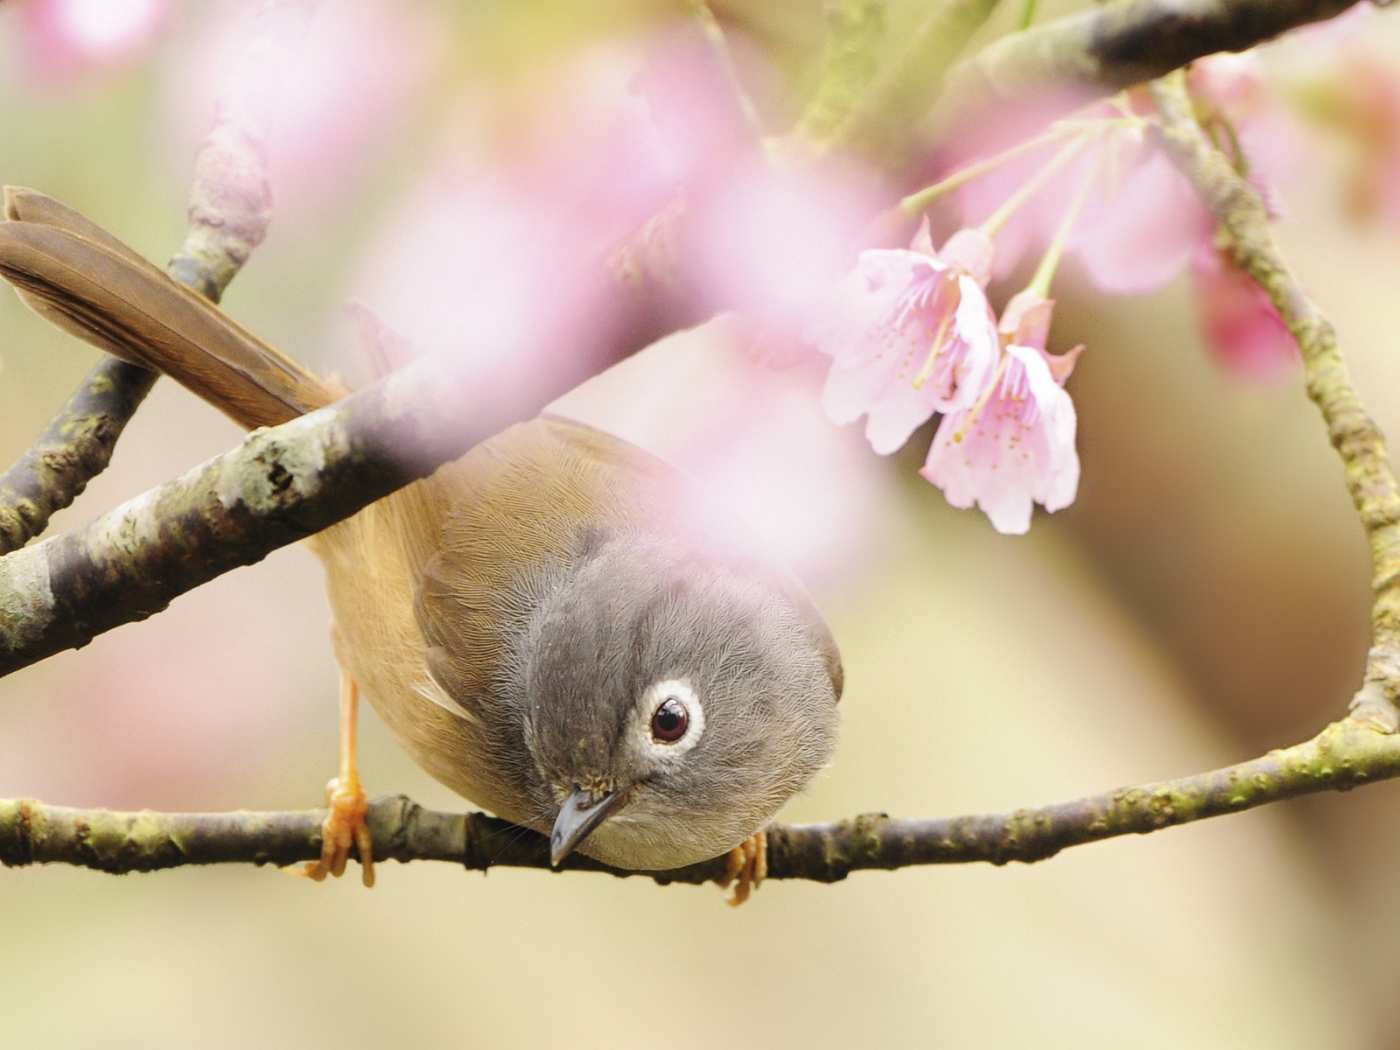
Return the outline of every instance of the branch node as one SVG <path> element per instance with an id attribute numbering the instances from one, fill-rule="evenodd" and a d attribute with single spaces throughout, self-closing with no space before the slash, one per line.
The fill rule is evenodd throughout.
<path id="1" fill-rule="evenodd" d="M 1369 678 L 1351 700 L 1348 712 L 1349 717 L 1375 731 L 1392 735 L 1400 730 L 1400 710 L 1396 705 L 1396 684 L 1400 679 L 1392 678 L 1381 679 Z"/>

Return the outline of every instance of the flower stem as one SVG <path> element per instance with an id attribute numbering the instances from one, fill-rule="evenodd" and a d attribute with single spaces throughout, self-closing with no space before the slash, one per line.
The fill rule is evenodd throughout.
<path id="1" fill-rule="evenodd" d="M 726 81 L 737 101 L 745 119 L 758 141 L 765 139 L 761 117 L 751 97 L 742 84 L 723 30 L 705 0 L 690 0 L 689 5 L 694 16 L 717 58 Z"/>
<path id="2" fill-rule="evenodd" d="M 1101 150 L 1088 176 L 1083 182 L 1073 202 L 1063 218 L 1056 233 L 1028 287 L 1042 298 L 1048 298 L 1049 288 L 1074 226 L 1078 220 L 1091 190 L 1097 181 L 1103 164 L 1105 153 Z"/>
<path id="3" fill-rule="evenodd" d="M 1023 30 L 1030 28 L 1034 23 L 1038 6 L 1038 0 L 1025 0 L 1018 27 L 1018 29 Z"/>
<path id="4" fill-rule="evenodd" d="M 983 175 L 990 172 L 1023 155 L 1064 138 L 1074 130 L 1070 125 L 1056 124 L 1051 130 L 995 155 L 970 165 L 925 188 L 903 198 L 899 203 L 899 208 L 908 215 L 916 216 L 936 200 L 950 192 Z"/>
<path id="5" fill-rule="evenodd" d="M 1078 135 L 1068 143 L 1033 177 L 1008 199 L 988 218 L 977 228 L 989 237 L 993 237 L 1008 220 L 1023 206 L 1063 167 L 1078 156 L 1096 135 L 1086 132 Z"/>

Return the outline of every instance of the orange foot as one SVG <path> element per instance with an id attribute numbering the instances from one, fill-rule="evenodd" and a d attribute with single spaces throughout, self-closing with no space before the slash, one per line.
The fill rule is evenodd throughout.
<path id="1" fill-rule="evenodd" d="M 363 883 L 367 888 L 375 885 L 371 835 L 365 819 L 368 807 L 367 797 L 357 777 L 352 775 L 344 784 L 341 777 L 331 779 L 327 785 L 327 802 L 331 809 L 322 826 L 322 855 L 318 861 L 307 863 L 303 869 L 293 869 L 295 873 L 322 882 L 327 876 L 340 877 L 346 869 L 352 844 L 357 847 L 361 861 Z"/>
<path id="2" fill-rule="evenodd" d="M 766 831 L 761 830 L 730 851 L 727 858 L 728 866 L 725 877 L 717 881 L 722 889 L 728 889 L 733 883 L 733 888 L 726 899 L 731 906 L 741 905 L 748 899 L 752 891 L 757 889 L 767 876 L 768 866 L 768 843 Z"/>
<path id="3" fill-rule="evenodd" d="M 356 743 L 358 690 L 355 682 L 342 673 L 340 704 L 341 756 L 340 775 L 328 782 L 326 795 L 330 811 L 322 826 L 322 854 L 320 860 L 283 870 L 321 882 L 329 875 L 339 877 L 345 872 L 352 845 L 358 848 L 364 886 L 374 886 L 372 839 L 366 820 L 368 801 L 358 776 L 356 764 Z"/>

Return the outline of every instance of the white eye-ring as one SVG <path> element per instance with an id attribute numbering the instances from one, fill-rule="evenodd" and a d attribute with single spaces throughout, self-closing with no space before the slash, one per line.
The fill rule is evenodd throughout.
<path id="1" fill-rule="evenodd" d="M 640 704 L 641 730 L 649 750 L 669 758 L 678 757 L 695 746 L 704 731 L 704 712 L 698 696 L 689 682 L 682 680 L 664 680 L 651 686 L 643 696 Z"/>

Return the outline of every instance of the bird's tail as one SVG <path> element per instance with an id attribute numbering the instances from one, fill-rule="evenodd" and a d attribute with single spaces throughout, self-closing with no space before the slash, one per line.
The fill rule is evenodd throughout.
<path id="1" fill-rule="evenodd" d="M 4 187 L 5 221 L 0 222 L 0 275 L 14 285 L 22 301 L 56 326 L 112 354 L 169 376 L 247 428 L 279 424 L 338 399 L 346 392 L 338 383 L 317 376 L 234 322 L 213 304 L 177 282 L 100 227 L 67 206 L 31 189 Z"/>

